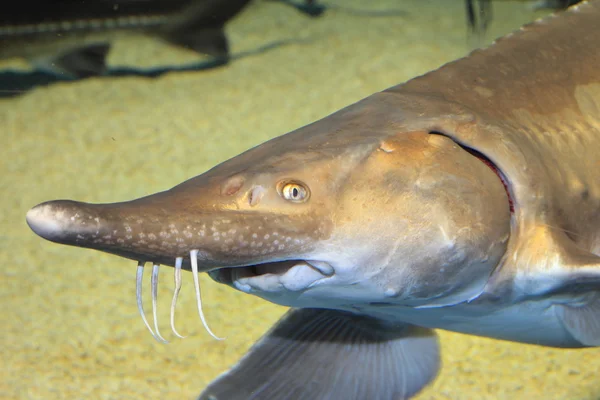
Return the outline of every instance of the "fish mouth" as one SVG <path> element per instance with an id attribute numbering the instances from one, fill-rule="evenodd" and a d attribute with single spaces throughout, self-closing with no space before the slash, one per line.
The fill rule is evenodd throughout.
<path id="1" fill-rule="evenodd" d="M 334 276 L 334 268 L 327 262 L 311 260 L 287 260 L 283 261 L 271 262 L 246 266 L 221 268 L 207 272 L 215 281 L 232 286 L 245 293 L 264 292 L 278 292 L 283 290 L 297 292 L 307 290 L 321 280 Z"/>

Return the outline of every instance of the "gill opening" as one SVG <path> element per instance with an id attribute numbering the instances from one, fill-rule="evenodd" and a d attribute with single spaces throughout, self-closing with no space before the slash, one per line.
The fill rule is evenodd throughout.
<path id="1" fill-rule="evenodd" d="M 139 261 L 137 266 L 136 279 L 136 297 L 138 310 L 146 327 L 149 331 L 155 340 L 161 343 L 169 343 L 161 334 L 159 329 L 157 313 L 159 270 L 159 264 L 153 263 L 151 282 L 152 312 L 154 325 L 154 330 L 148 321 L 144 310 L 142 298 L 143 294 L 142 286 L 145 262 Z M 199 251 L 193 249 L 190 253 L 190 262 L 192 270 L 198 313 L 202 323 L 207 332 L 216 340 L 221 340 L 223 339 L 215 335 L 209 327 L 203 312 L 200 286 L 198 276 L 198 267 L 197 258 Z M 171 303 L 170 314 L 170 324 L 172 332 L 179 338 L 185 338 L 175 329 L 175 311 L 178 298 L 182 284 L 182 269 L 183 257 L 177 257 L 175 262 L 174 275 L 175 286 Z"/>
<path id="2" fill-rule="evenodd" d="M 458 142 L 451 136 L 444 133 L 440 131 L 429 131 L 429 134 L 439 135 L 444 136 L 450 139 L 460 147 L 481 161 L 491 169 L 498 177 L 503 185 L 508 199 L 510 212 L 512 215 L 514 212 L 514 204 L 512 195 L 509 186 L 507 179 L 502 171 L 498 168 L 496 164 L 492 161 L 484 154 L 472 148 L 466 146 Z"/>

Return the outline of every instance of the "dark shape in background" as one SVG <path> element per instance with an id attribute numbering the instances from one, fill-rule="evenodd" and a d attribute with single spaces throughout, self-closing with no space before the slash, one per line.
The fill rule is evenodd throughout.
<path id="1" fill-rule="evenodd" d="M 491 0 L 478 0 L 475 2 L 472 0 L 466 0 L 466 9 L 468 25 L 471 34 L 476 34 L 481 35 L 485 33 L 492 19 L 492 11 Z"/>
<path id="2" fill-rule="evenodd" d="M 224 29 L 225 24 L 239 13 L 252 0 L 22 0 L 0 14 L 0 59 L 25 58 L 35 67 L 33 72 L 9 70 L 0 72 L 0 97 L 14 96 L 41 85 L 78 80 L 94 76 L 134 76 L 155 77 L 171 71 L 199 71 L 224 65 L 232 60 L 261 53 L 283 45 L 303 40 L 279 40 L 248 52 L 232 55 Z M 164 40 L 171 44 L 192 50 L 200 54 L 209 55 L 211 59 L 191 64 L 146 69 L 138 68 L 108 68 L 106 61 L 113 40 L 123 31 L 132 31 Z M 289 6 L 310 17 L 319 17 L 329 9 L 364 17 L 391 17 L 408 15 L 404 10 L 361 10 L 309 0 L 267 0 Z"/>
<path id="3" fill-rule="evenodd" d="M 216 58 L 186 65 L 158 67 L 148 69 L 124 67 L 108 69 L 102 76 L 111 77 L 126 77 L 137 76 L 141 77 L 154 78 L 170 72 L 200 71 L 215 68 L 223 65 L 230 61 L 266 52 L 275 48 L 291 44 L 302 44 L 310 41 L 310 39 L 290 39 L 272 42 L 253 50 L 232 55 L 226 59 Z M 0 72 L 0 98 L 16 96 L 24 93 L 38 86 L 43 86 L 55 83 L 81 80 L 82 78 L 76 78 L 58 74 L 52 72 L 36 70 L 32 72 L 24 71 L 10 71 Z"/>
<path id="4" fill-rule="evenodd" d="M 20 57 L 27 59 L 38 68 L 71 78 L 79 78 L 100 75 L 106 72 L 106 57 L 115 34 L 119 31 L 136 31 L 146 35 L 158 37 L 172 44 L 225 60 L 229 57 L 229 45 L 223 30 L 225 23 L 241 11 L 251 0 L 95 0 L 91 1 L 75 0 L 28 0 L 14 3 L 14 7 L 4 9 L 0 21 L 0 58 Z"/>
<path id="5" fill-rule="evenodd" d="M 388 17 L 407 16 L 408 14 L 404 9 L 388 9 L 380 10 L 360 9 L 324 2 L 313 0 L 265 0 L 267 1 L 276 2 L 288 5 L 307 15 L 314 17 L 320 16 L 329 10 L 333 10 L 339 12 L 359 17 Z"/>
<path id="6" fill-rule="evenodd" d="M 321 4 L 318 4 L 316 0 L 306 0 L 298 2 L 299 1 L 285 0 L 268 0 L 271 1 L 286 4 L 309 16 L 316 17 L 320 16 L 326 11 L 327 7 Z"/>
<path id="7" fill-rule="evenodd" d="M 0 59 L 25 58 L 35 67 L 34 72 L 8 71 L 0 73 L 0 96 L 15 95 L 40 85 L 45 85 L 60 81 L 72 81 L 98 75 L 116 76 L 137 75 L 154 77 L 172 70 L 203 70 L 227 64 L 232 58 L 224 27 L 227 22 L 235 17 L 251 0 L 26 0 L 14 3 L 13 7 L 4 9 L 0 16 Z M 146 70 L 131 68 L 108 69 L 105 61 L 117 32 L 132 31 L 159 38 L 168 42 L 212 57 L 212 59 L 191 65 L 161 68 Z M 283 44 L 277 42 L 244 55 L 255 54 Z M 314 0 L 306 0 L 307 5 L 306 14 L 313 15 L 308 4 Z"/>
<path id="8" fill-rule="evenodd" d="M 565 9 L 569 7 L 582 1 L 583 0 L 542 0 L 537 2 L 534 6 L 534 8 L 539 9 L 553 9 L 558 10 Z"/>
<path id="9" fill-rule="evenodd" d="M 465 0 L 467 22 L 470 33 L 475 34 L 479 36 L 483 36 L 487 30 L 493 18 L 492 0 Z M 542 0 L 533 5 L 533 9 L 546 9 L 563 10 L 573 5 L 582 1 L 583 0 Z"/>

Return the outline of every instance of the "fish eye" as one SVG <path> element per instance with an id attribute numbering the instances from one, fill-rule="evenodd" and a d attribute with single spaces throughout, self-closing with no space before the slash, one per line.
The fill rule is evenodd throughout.
<path id="1" fill-rule="evenodd" d="M 284 199 L 292 202 L 299 203 L 307 201 L 309 197 L 309 191 L 307 186 L 299 182 L 296 181 L 292 182 L 285 182 L 280 185 L 280 194 Z"/>

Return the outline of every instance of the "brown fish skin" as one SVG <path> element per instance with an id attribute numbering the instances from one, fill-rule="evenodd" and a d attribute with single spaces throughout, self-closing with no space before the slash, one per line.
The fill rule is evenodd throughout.
<path id="1" fill-rule="evenodd" d="M 312 249 L 311 244 L 327 237 L 331 230 L 331 222 L 327 215 L 330 210 L 318 203 L 306 207 L 298 206 L 286 211 L 287 204 L 269 204 L 269 213 L 252 212 L 253 206 L 279 202 L 277 198 L 257 184 L 255 179 L 253 187 L 244 187 L 240 175 L 220 181 L 215 186 L 194 179 L 168 191 L 129 202 L 106 204 L 90 204 L 66 200 L 53 201 L 40 204 L 28 213 L 27 222 L 39 235 L 53 242 L 95 249 L 139 261 L 147 261 L 173 266 L 177 257 L 186 257 L 191 250 L 198 249 L 201 272 L 217 267 L 238 266 L 288 259 L 291 254 L 298 256 Z M 183 264 L 184 269 L 190 269 L 190 260 L 186 259 Z M 242 183 L 232 191 L 231 181 Z M 251 196 L 262 196 L 258 201 Z M 273 259 L 275 250 L 278 255 Z"/>
<path id="2" fill-rule="evenodd" d="M 469 56 L 450 63 L 437 70 L 385 91 L 398 95 L 403 104 L 419 101 L 423 115 L 435 116 L 428 125 L 443 132 L 460 144 L 476 149 L 492 160 L 508 179 L 515 210 L 507 256 L 488 285 L 490 291 L 505 299 L 542 293 L 550 288 L 535 283 L 523 293 L 519 288 L 543 274 L 552 275 L 542 250 L 557 252 L 563 257 L 576 258 L 564 266 L 563 273 L 583 271 L 586 265 L 597 265 L 600 252 L 600 69 L 600 54 L 597 43 L 599 37 L 600 1 L 591 1 L 574 6 L 570 10 L 522 27 L 519 31 L 499 39 L 489 48 L 475 51 Z M 600 278 L 593 272 L 594 282 L 596 289 Z M 514 283 L 515 274 L 521 275 L 522 281 Z M 507 261 L 516 258 L 517 262 Z"/>

